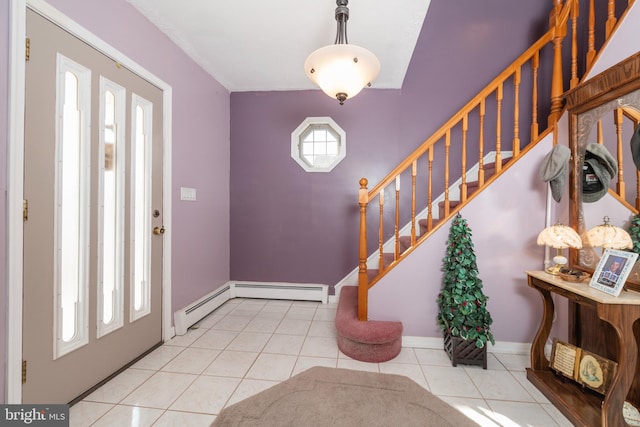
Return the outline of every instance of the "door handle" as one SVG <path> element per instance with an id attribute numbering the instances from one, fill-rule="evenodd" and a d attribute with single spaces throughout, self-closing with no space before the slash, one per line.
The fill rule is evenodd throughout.
<path id="1" fill-rule="evenodd" d="M 165 229 L 164 226 L 160 226 L 162 227 L 156 227 L 153 229 L 153 233 L 156 235 L 163 235 L 165 233 Z"/>

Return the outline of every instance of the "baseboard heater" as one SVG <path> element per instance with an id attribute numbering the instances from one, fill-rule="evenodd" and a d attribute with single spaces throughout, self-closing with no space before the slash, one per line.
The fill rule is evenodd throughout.
<path id="1" fill-rule="evenodd" d="M 176 335 L 184 335 L 190 327 L 205 317 L 230 299 L 237 298 L 279 299 L 311 301 L 319 301 L 326 305 L 328 301 L 328 285 L 312 284 L 271 283 L 255 282 L 230 282 L 174 313 L 174 325 Z"/>

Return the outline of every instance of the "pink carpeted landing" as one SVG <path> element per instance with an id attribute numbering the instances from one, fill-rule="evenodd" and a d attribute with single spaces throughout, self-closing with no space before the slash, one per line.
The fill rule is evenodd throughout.
<path id="1" fill-rule="evenodd" d="M 322 367 L 314 367 L 256 395 L 222 410 L 212 425 L 218 427 L 360 427 L 469 427 L 477 425 L 461 413 L 421 387 L 407 377 L 396 375 Z"/>
<path id="2" fill-rule="evenodd" d="M 357 316 L 357 286 L 345 286 L 341 289 L 335 323 L 338 335 L 337 340 L 338 348 L 346 355 L 356 360 L 375 363 L 388 361 L 396 357 L 401 352 L 403 326 L 401 322 L 393 321 L 358 321 Z"/>

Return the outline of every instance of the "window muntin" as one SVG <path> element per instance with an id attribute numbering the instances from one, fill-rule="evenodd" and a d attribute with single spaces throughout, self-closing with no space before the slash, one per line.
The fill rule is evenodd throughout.
<path id="1" fill-rule="evenodd" d="M 346 134 L 330 117 L 311 117 L 306 119 L 292 132 L 291 139 L 291 156 L 305 171 L 312 172 L 329 172 L 346 156 Z"/>

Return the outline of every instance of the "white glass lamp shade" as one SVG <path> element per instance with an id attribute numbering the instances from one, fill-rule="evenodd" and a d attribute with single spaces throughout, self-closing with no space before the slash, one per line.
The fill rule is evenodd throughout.
<path id="1" fill-rule="evenodd" d="M 350 44 L 335 44 L 326 46 L 316 50 L 307 57 L 304 65 L 307 76 L 329 96 L 340 100 L 341 105 L 345 99 L 354 97 L 367 85 L 377 77 L 380 70 L 380 62 L 372 52 L 362 47 Z"/>
<path id="2" fill-rule="evenodd" d="M 606 223 L 595 227 L 587 231 L 587 239 L 590 245 L 594 247 L 601 247 L 605 249 L 629 249 L 633 247 L 633 242 L 629 234 L 624 230 L 618 227 Z"/>
<path id="3" fill-rule="evenodd" d="M 582 241 L 577 232 L 570 227 L 561 224 L 557 224 L 546 228 L 539 233 L 537 240 L 537 245 L 544 245 L 559 249 L 569 248 L 569 247 L 578 249 L 582 248 Z"/>
<path id="4" fill-rule="evenodd" d="M 567 263 L 567 258 L 562 255 L 561 250 L 567 248 L 574 248 L 578 249 L 582 248 L 582 240 L 576 231 L 570 227 L 560 224 L 555 224 L 557 225 L 549 226 L 540 232 L 537 239 L 537 244 L 551 247 L 557 249 L 557 254 L 553 259 L 555 265 L 549 267 L 545 270 L 551 274 L 557 275 L 560 271 Z"/>

